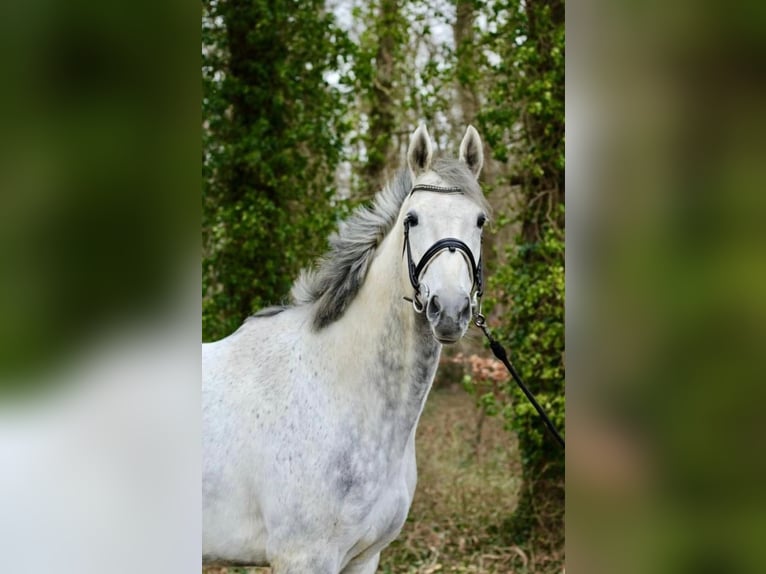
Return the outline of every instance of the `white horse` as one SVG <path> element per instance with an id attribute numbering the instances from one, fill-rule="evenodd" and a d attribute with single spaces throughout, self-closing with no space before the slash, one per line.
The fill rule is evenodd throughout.
<path id="1" fill-rule="evenodd" d="M 315 272 L 303 273 L 293 288 L 293 306 L 262 310 L 223 340 L 203 345 L 203 562 L 213 565 L 271 565 L 275 574 L 355 574 L 376 572 L 380 552 L 399 534 L 410 508 L 416 483 L 415 430 L 435 374 L 443 343 L 455 343 L 466 332 L 481 286 L 481 229 L 489 210 L 477 181 L 483 163 L 482 144 L 476 129 L 469 126 L 460 146 L 459 159 L 433 159 L 432 143 L 423 124 L 413 133 L 407 155 L 408 165 L 376 197 L 372 207 L 358 209 L 331 239 L 331 250 Z"/>

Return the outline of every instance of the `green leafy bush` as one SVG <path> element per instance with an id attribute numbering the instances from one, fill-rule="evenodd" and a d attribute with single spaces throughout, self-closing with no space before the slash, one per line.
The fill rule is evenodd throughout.
<path id="1" fill-rule="evenodd" d="M 346 100 L 340 89 L 329 84 L 325 77 L 351 49 L 351 44 L 319 0 L 298 1 L 232 0 L 225 2 L 206 0 L 203 7 L 203 340 L 219 339 L 235 330 L 247 316 L 259 308 L 284 301 L 298 271 L 316 258 L 325 249 L 326 239 L 336 222 L 336 210 L 333 204 L 335 169 L 340 161 L 345 124 Z"/>
<path id="2" fill-rule="evenodd" d="M 491 91 L 480 121 L 494 159 L 510 165 L 510 183 L 515 189 L 517 211 L 497 217 L 517 229 L 515 241 L 506 250 L 507 259 L 492 272 L 487 308 L 493 309 L 499 325 L 495 334 L 508 350 L 513 363 L 556 427 L 563 434 L 565 405 L 564 388 L 564 3 L 556 0 L 523 3 L 518 0 L 501 0 L 492 4 L 501 17 L 497 35 L 487 38 L 488 46 L 501 57 L 490 71 L 497 88 Z M 508 428 L 517 433 L 522 461 L 524 483 L 518 508 L 508 525 L 509 536 L 515 543 L 533 538 L 544 546 L 557 547 L 563 542 L 564 484 L 564 452 L 546 429 L 533 407 L 513 382 L 509 381 L 499 399 Z M 505 42 L 509 35 L 516 42 Z"/>

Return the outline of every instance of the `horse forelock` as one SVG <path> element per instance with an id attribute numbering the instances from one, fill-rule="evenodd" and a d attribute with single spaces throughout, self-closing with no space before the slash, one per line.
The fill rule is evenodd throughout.
<path id="1" fill-rule="evenodd" d="M 330 248 L 314 269 L 302 270 L 291 291 L 292 299 L 296 305 L 316 304 L 313 320 L 314 329 L 322 329 L 341 317 L 362 286 L 375 255 L 377 248 L 395 224 L 402 206 L 412 187 L 410 169 L 402 168 L 375 197 L 371 205 L 358 207 L 349 218 L 340 224 L 338 232 L 329 238 Z M 465 195 L 473 199 L 489 214 L 489 207 L 478 183 L 464 162 L 454 159 L 439 158 L 434 162 L 433 169 L 449 187 L 461 187 Z"/>

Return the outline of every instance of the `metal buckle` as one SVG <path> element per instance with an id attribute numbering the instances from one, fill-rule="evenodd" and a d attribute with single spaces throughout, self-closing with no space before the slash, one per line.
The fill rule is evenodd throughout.
<path id="1" fill-rule="evenodd" d="M 428 286 L 423 284 L 418 284 L 418 290 L 415 294 L 412 301 L 414 309 L 416 313 L 421 313 L 425 310 L 425 305 L 421 301 L 420 297 L 421 295 L 420 291 L 423 289 L 425 290 L 425 300 L 427 301 L 430 293 Z"/>

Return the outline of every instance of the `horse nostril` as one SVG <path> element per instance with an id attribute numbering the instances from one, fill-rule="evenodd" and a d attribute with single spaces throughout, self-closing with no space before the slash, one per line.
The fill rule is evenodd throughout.
<path id="1" fill-rule="evenodd" d="M 428 307 L 427 312 L 430 317 L 435 317 L 439 315 L 442 311 L 442 307 L 438 300 L 438 296 L 435 295 L 429 299 Z"/>

